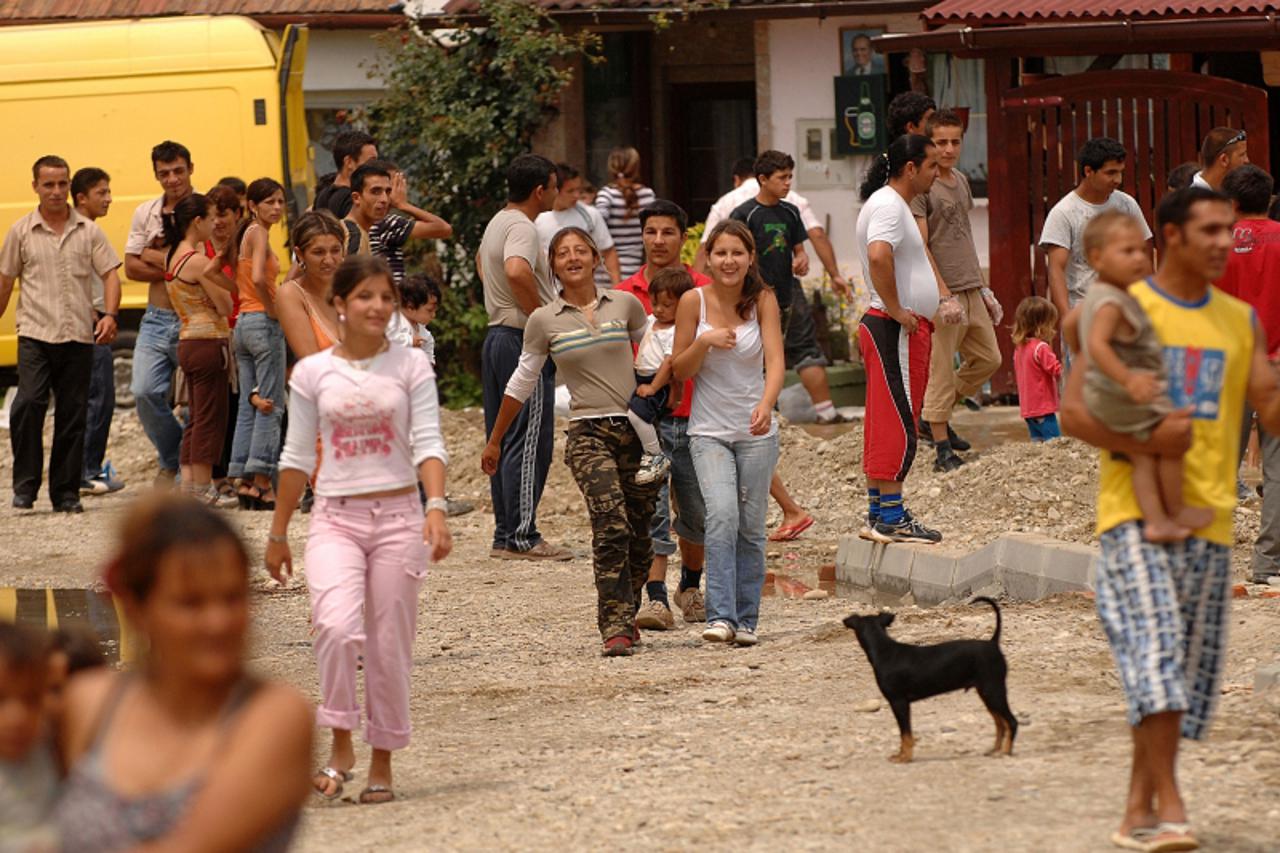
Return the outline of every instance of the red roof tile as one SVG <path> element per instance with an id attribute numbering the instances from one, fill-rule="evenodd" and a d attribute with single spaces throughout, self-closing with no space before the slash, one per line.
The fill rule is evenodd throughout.
<path id="1" fill-rule="evenodd" d="M 922 16 L 929 27 L 957 24 L 972 26 L 991 26 L 1027 23 L 1048 23 L 1084 22 L 1112 19 L 1186 18 L 1211 16 L 1224 17 L 1265 14 L 1275 10 L 1274 4 L 1252 0 L 944 0 L 925 10 Z"/>
<path id="2" fill-rule="evenodd" d="M 807 11 L 814 16 L 835 14 L 847 8 L 849 14 L 856 14 L 864 10 L 870 13 L 883 14 L 887 8 L 902 6 L 902 11 L 910 13 L 926 4 L 915 0 L 794 0 L 724 0 L 723 5 L 708 1 L 702 9 L 712 12 L 748 7 L 787 7 L 787 12 L 803 14 Z M 598 12 L 635 13 L 687 7 L 691 5 L 697 10 L 698 4 L 690 4 L 688 0 L 530 0 L 553 14 Z M 463 16 L 476 15 L 480 8 L 480 0 L 448 0 L 439 14 L 443 16 Z"/>
<path id="3" fill-rule="evenodd" d="M 26 22 L 88 20 L 160 16 L 237 14 L 252 17 L 279 17 L 296 16 L 300 19 L 314 16 L 390 14 L 402 5 L 392 0 L 8 0 L 0 3 L 0 22 L 21 21 Z"/>

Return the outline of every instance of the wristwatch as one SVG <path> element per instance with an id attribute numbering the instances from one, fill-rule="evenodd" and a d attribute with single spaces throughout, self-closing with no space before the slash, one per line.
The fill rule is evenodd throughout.
<path id="1" fill-rule="evenodd" d="M 448 511 L 448 502 L 447 498 L 441 497 L 434 497 L 428 499 L 426 503 L 426 512 L 429 513 L 437 510 L 443 512 L 447 517 Z"/>

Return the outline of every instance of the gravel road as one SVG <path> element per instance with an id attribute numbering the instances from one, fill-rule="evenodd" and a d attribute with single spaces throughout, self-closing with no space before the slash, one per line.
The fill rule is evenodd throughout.
<path id="1" fill-rule="evenodd" d="M 760 645 L 753 649 L 704 648 L 693 625 L 647 635 L 639 653 L 628 660 L 599 658 L 583 505 L 558 455 L 542 514 L 548 537 L 579 552 L 574 561 L 555 566 L 502 562 L 487 557 L 491 517 L 482 510 L 454 521 L 455 554 L 433 570 L 424 589 L 413 677 L 415 742 L 396 759 L 398 802 L 374 807 L 341 802 L 308 807 L 300 850 L 668 849 L 966 851 L 1102 851 L 1118 818 L 1126 783 L 1129 738 L 1116 673 L 1090 601 L 1078 595 L 1003 607 L 1010 703 L 1023 725 L 1012 758 L 985 758 L 994 733 L 990 718 L 973 693 L 947 695 L 915 705 L 916 761 L 904 767 L 885 760 L 897 747 L 896 727 L 843 616 L 871 606 L 846 597 L 802 601 L 790 579 L 818 588 L 820 571 L 859 512 L 856 459 L 850 437 L 820 438 L 788 429 L 784 449 L 784 471 L 819 522 L 801 542 L 771 548 L 770 569 L 782 576 L 763 606 Z M 1248 598 L 1234 601 L 1228 669 L 1219 715 L 1209 741 L 1185 746 L 1181 779 L 1204 848 L 1219 851 L 1276 851 L 1280 829 L 1280 690 L 1261 697 L 1252 691 L 1254 669 L 1280 658 L 1280 599 Z M 134 417 L 120 415 L 109 455 L 132 485 L 120 495 L 88 500 L 86 513 L 72 518 L 10 510 L 8 441 L 0 452 L 0 527 L 8 552 L 0 587 L 88 586 L 111 546 L 118 517 L 155 469 Z M 308 605 L 303 585 L 281 590 L 257 580 L 254 668 L 317 696 L 317 679 L 308 639 Z M 892 634 L 916 643 L 989 635 L 994 625 L 987 607 L 901 608 Z M 448 415 L 453 496 L 487 502 L 483 478 L 470 470 L 478 460 L 477 414 Z M 1092 489 L 1092 464 L 1082 455 L 1041 483 L 1019 485 L 1018 506 L 1064 509 L 1049 491 Z M 1001 505 L 1000 488 L 987 487 L 981 521 L 1023 515 L 1030 530 L 1042 511 Z M 940 508 L 947 490 L 966 483 L 960 474 L 922 476 L 918 487 Z M 267 514 L 235 512 L 256 553 L 266 539 Z M 1088 536 L 1073 519 L 1060 517 L 1050 526 Z M 294 522 L 295 554 L 301 554 L 307 521 Z M 1001 469 L 998 450 L 984 456 L 987 473 Z M 944 533 L 980 539 L 982 534 L 944 527 Z"/>

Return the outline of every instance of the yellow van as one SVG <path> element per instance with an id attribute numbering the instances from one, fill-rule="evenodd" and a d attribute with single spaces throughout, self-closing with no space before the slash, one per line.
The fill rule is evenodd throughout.
<path id="1" fill-rule="evenodd" d="M 0 174 L 0 236 L 38 203 L 31 185 L 30 164 L 46 153 L 64 157 L 73 169 L 94 165 L 110 173 L 113 202 L 108 216 L 98 221 L 122 258 L 131 218 L 137 205 L 162 193 L 149 160 L 152 146 L 169 138 L 191 149 L 196 190 L 203 191 L 225 176 L 237 176 L 248 182 L 267 175 L 283 182 L 291 217 L 308 205 L 313 172 L 301 87 L 307 41 L 306 28 L 286 28 L 282 37 L 241 16 L 178 17 L 0 28 Z M 148 285 L 125 280 L 119 338 L 116 344 L 117 401 L 128 405 L 132 347 L 147 300 Z M 0 323 L 0 369 L 12 379 L 17 354 L 16 293 Z M 284 227 L 275 232 L 275 251 L 285 259 Z"/>

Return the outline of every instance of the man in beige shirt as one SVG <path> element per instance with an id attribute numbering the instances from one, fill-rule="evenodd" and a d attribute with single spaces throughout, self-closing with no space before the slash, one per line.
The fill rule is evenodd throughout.
<path id="1" fill-rule="evenodd" d="M 13 506 L 19 509 L 32 509 L 43 475 L 43 425 L 51 391 L 55 397 L 54 435 L 49 468 L 49 493 L 55 512 L 82 513 L 79 497 L 93 349 L 93 343 L 110 343 L 116 336 L 120 295 L 119 258 L 99 226 L 79 214 L 69 205 L 70 171 L 65 159 L 50 155 L 39 158 L 33 166 L 33 187 L 40 201 L 37 209 L 12 225 L 0 250 L 0 317 L 6 312 L 17 278 L 22 280 L 17 309 L 18 355 L 18 389 L 10 414 L 10 431 L 13 454 Z M 103 280 L 105 310 L 95 323 L 93 292 L 95 274 Z"/>
<path id="2" fill-rule="evenodd" d="M 526 322 L 535 309 L 554 300 L 559 294 L 535 225 L 536 216 L 552 208 L 559 188 L 555 164 L 541 155 L 518 155 L 507 168 L 508 202 L 487 224 L 476 260 L 482 284 L 489 325 L 481 355 L 483 398 L 487 437 L 492 432 L 507 385 L 520 359 Z M 543 539 L 536 525 L 536 512 L 551 464 L 554 429 L 555 366 L 550 361 L 544 365 L 541 379 L 503 439 L 501 461 L 490 483 L 496 527 L 490 556 L 500 559 L 571 560 L 572 553 Z"/>

